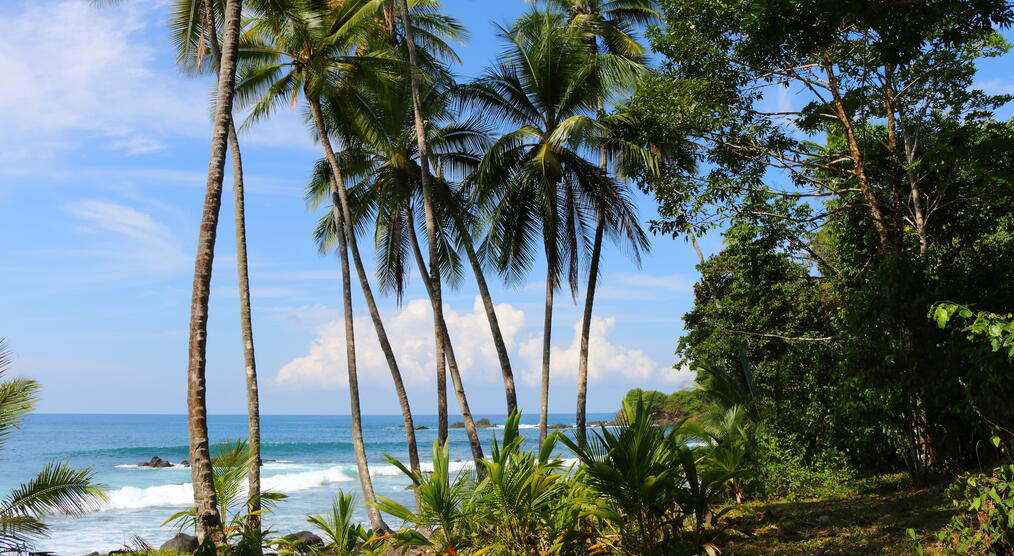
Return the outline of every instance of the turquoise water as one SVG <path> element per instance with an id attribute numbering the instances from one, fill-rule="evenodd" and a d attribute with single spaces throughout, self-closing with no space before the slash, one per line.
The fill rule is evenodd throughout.
<path id="1" fill-rule="evenodd" d="M 174 535 L 174 530 L 159 526 L 167 517 L 192 503 L 189 469 L 181 467 L 157 469 L 137 467 L 137 463 L 156 456 L 174 463 L 187 458 L 186 420 L 184 415 L 96 415 L 30 414 L 24 426 L 12 436 L 0 458 L 0 492 L 5 493 L 40 470 L 48 462 L 69 460 L 74 466 L 94 468 L 98 481 L 105 485 L 109 501 L 92 512 L 76 518 L 56 517 L 49 519 L 52 535 L 36 547 L 62 555 L 77 555 L 120 548 L 136 534 L 155 547 Z M 359 495 L 359 484 L 354 463 L 349 416 L 271 416 L 262 416 L 262 457 L 267 460 L 262 473 L 262 488 L 289 495 L 265 521 L 269 528 L 282 533 L 311 529 L 305 516 L 326 511 L 338 489 Z M 364 432 L 375 490 L 379 494 L 410 505 L 412 499 L 407 480 L 395 467 L 383 462 L 384 453 L 407 461 L 401 416 L 364 415 Z M 209 415 L 211 441 L 218 443 L 246 437 L 246 416 L 237 415 Z M 416 425 L 431 427 L 417 432 L 421 460 L 427 462 L 436 433 L 436 416 L 415 416 Z M 450 430 L 450 452 L 458 468 L 469 466 L 470 455 L 464 430 Z M 525 415 L 521 421 L 534 443 L 537 415 Z M 573 424 L 573 415 L 550 415 L 550 423 Z M 479 430 L 488 455 L 488 444 L 497 429 Z M 477 415 L 501 425 L 504 415 Z M 609 419 L 611 414 L 589 414 L 589 420 Z M 359 519 L 366 521 L 365 510 L 360 506 Z"/>

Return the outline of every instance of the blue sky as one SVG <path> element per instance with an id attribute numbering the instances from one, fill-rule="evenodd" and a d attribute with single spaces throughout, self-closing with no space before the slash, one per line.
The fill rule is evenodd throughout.
<path id="1" fill-rule="evenodd" d="M 43 383 L 42 412 L 185 412 L 186 333 L 195 247 L 208 154 L 208 81 L 188 78 L 175 69 L 167 35 L 167 2 L 159 0 L 132 0 L 117 8 L 94 8 L 85 0 L 6 0 L 0 10 L 0 232 L 6 241 L 0 284 L 0 336 L 7 336 L 15 354 L 15 374 L 34 377 Z M 243 134 L 255 337 L 264 413 L 346 413 L 336 259 L 318 255 L 310 235 L 317 218 L 304 205 L 301 194 L 311 163 L 320 156 L 297 112 L 284 111 Z M 589 410 L 613 412 L 626 389 L 639 386 L 670 391 L 690 385 L 692 373 L 672 369 L 682 316 L 691 307 L 696 257 L 684 240 L 656 236 L 639 269 L 617 249 L 607 250 L 593 330 Z M 231 207 L 227 184 L 215 262 L 209 331 L 208 394 L 211 413 L 240 413 L 245 410 Z M 448 318 L 474 412 L 502 413 L 503 396 L 499 372 L 470 275 L 459 290 L 447 293 Z M 417 413 L 435 412 L 431 331 L 427 300 L 416 282 L 400 307 L 389 297 L 381 303 Z M 536 412 L 543 283 L 538 269 L 518 288 L 493 288 L 511 348 L 522 407 Z M 492 22 L 505 22 L 525 8 L 522 0 L 445 0 L 446 11 L 470 28 L 471 42 L 460 49 L 463 76 L 473 76 L 500 51 Z M 581 309 L 565 294 L 558 296 L 550 409 L 562 413 L 574 410 L 576 355 L 575 329 Z M 357 333 L 364 412 L 397 413 L 389 376 L 357 297 Z M 1008 57 L 985 66 L 981 84 L 994 92 L 1013 90 Z M 642 217 L 650 220 L 654 210 L 649 199 L 639 198 Z M 702 244 L 709 254 L 721 246 L 713 236 Z"/>

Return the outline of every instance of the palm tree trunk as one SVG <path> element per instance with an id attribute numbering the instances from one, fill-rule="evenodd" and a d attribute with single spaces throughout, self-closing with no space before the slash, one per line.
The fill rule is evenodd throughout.
<path id="1" fill-rule="evenodd" d="M 540 447 L 546 441 L 548 424 L 548 409 L 551 347 L 551 335 L 554 294 L 554 274 L 552 270 L 552 265 L 546 265 L 550 267 L 547 272 L 544 317 L 544 324 L 540 402 L 539 441 Z"/>
<path id="2" fill-rule="evenodd" d="M 476 280 L 499 361 L 503 377 L 508 415 L 517 412 L 517 400 L 515 384 L 509 355 L 499 324 L 495 309 L 481 265 L 471 241 L 471 237 L 460 219 L 456 219 L 466 252 Z"/>
<path id="3" fill-rule="evenodd" d="M 333 202 L 333 216 L 337 229 L 346 229 L 349 247 L 362 289 L 378 339 L 391 373 L 402 413 L 405 430 L 407 447 L 411 469 L 416 472 L 421 471 L 416 438 L 414 422 L 409 401 L 400 370 L 371 288 L 358 248 L 357 240 L 351 232 L 352 227 L 341 228 L 342 224 L 350 214 L 344 215 L 339 213 L 340 197 L 337 204 Z M 332 190 L 339 190 L 332 175 Z"/>
<path id="4" fill-rule="evenodd" d="M 233 178 L 237 268 L 240 304 L 241 329 L 246 380 L 248 409 L 248 445 L 251 455 L 251 460 L 248 472 L 249 522 L 251 528 L 260 531 L 260 478 L 261 456 L 260 440 L 259 395 L 252 327 L 245 219 L 245 204 L 242 159 L 234 122 L 230 120 L 228 140 L 232 161 Z"/>
<path id="5" fill-rule="evenodd" d="M 436 234 L 436 220 L 432 198 L 428 146 L 425 135 L 425 128 L 419 88 L 415 73 L 418 68 L 413 28 L 410 23 L 407 0 L 400 0 L 399 4 L 409 58 L 409 78 L 413 104 L 414 125 L 418 148 L 421 180 L 429 257 L 429 286 L 428 291 L 434 315 L 436 354 L 436 360 L 438 375 L 438 396 L 444 396 L 442 401 L 438 399 L 438 403 L 443 411 L 440 418 L 446 418 L 446 382 L 441 386 L 442 369 L 444 356 L 452 348 L 444 342 L 448 336 L 443 315 L 441 280 L 439 268 Z M 456 390 L 458 380 L 454 376 L 456 369 L 452 368 L 451 373 Z M 444 431 L 442 439 L 447 439 Z M 450 357 L 447 364 L 452 365 Z"/>
<path id="6" fill-rule="evenodd" d="M 245 219 L 245 202 L 242 157 L 234 120 L 230 115 L 228 134 L 228 149 L 232 162 L 234 202 L 234 222 L 236 239 L 238 283 L 240 304 L 240 316 L 248 407 L 248 445 L 251 455 L 251 461 L 248 470 L 248 525 L 259 534 L 261 529 L 260 510 L 260 472 L 261 464 L 259 405 L 259 394 L 251 315 Z M 216 32 L 209 32 L 208 36 L 213 56 L 217 64 L 221 59 L 221 49 Z M 203 1 L 209 29 L 216 29 L 215 12 L 209 0 Z"/>
<path id="7" fill-rule="evenodd" d="M 470 446 L 476 465 L 477 472 L 481 472 L 482 468 L 479 462 L 484 457 L 481 445 L 463 386 L 452 345 L 445 322 L 440 321 L 438 326 L 440 335 L 445 348 L 444 354 L 446 358 L 459 407 Z M 426 267 L 414 227 L 409 225 L 409 234 L 419 271 L 428 294 L 433 298 L 434 283 Z M 409 209 L 409 222 L 415 222 Z M 441 320 L 444 314 L 440 311 Z"/>
<path id="8" fill-rule="evenodd" d="M 362 431 L 360 402 L 355 352 L 355 346 L 351 291 L 351 279 L 346 241 L 345 225 L 338 225 L 337 230 L 341 267 L 349 383 L 353 444 L 359 478 L 367 511 L 373 530 L 379 532 L 390 531 L 377 508 L 372 505 L 376 499 L 366 457 Z M 323 117 L 319 99 L 311 94 L 306 94 L 312 117 L 326 158 L 331 168 L 334 179 L 331 183 L 333 204 L 340 206 L 344 222 L 351 222 L 348 202 L 341 169 L 331 145 Z"/>
<path id="9" fill-rule="evenodd" d="M 588 375 L 590 331 L 594 299 L 597 283 L 604 231 L 604 216 L 600 210 L 598 215 L 590 264 L 588 281 L 581 333 L 579 361 L 576 418 L 576 432 L 578 445 L 583 449 L 586 445 L 586 406 Z"/>
<path id="10" fill-rule="evenodd" d="M 225 541 L 214 485 L 207 426 L 206 385 L 205 381 L 208 309 L 214 252 L 221 201 L 228 136 L 234 95 L 236 63 L 240 26 L 241 0 L 228 0 L 225 7 L 223 47 L 217 83 L 215 114 L 212 132 L 206 189 L 195 263 L 189 330 L 188 393 L 188 429 L 192 483 L 195 504 L 198 538 L 202 540 L 209 535 L 216 542 Z"/>
<path id="11" fill-rule="evenodd" d="M 544 320 L 542 320 L 542 383 L 538 401 L 538 445 L 541 446 L 546 440 L 550 408 L 550 359 L 553 343 L 553 295 L 556 290 L 556 269 L 555 258 L 550 240 L 547 236 L 546 241 L 546 310 Z"/>

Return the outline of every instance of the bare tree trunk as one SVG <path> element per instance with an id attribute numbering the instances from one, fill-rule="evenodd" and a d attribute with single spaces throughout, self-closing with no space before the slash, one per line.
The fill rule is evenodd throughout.
<path id="1" fill-rule="evenodd" d="M 228 134 L 228 149 L 232 162 L 234 203 L 234 217 L 241 330 L 248 405 L 248 448 L 251 454 L 251 460 L 248 470 L 248 523 L 259 535 L 261 530 L 260 475 L 261 464 L 259 405 L 259 394 L 252 326 L 245 219 L 245 200 L 242 157 L 234 120 L 230 115 Z M 216 66 L 216 74 L 221 60 L 221 47 L 218 40 L 215 22 L 216 14 L 209 0 L 204 0 L 203 4 L 208 26 L 212 30 L 208 36 Z M 261 550 L 259 544 L 256 549 Z"/>
<path id="2" fill-rule="evenodd" d="M 859 187 L 868 207 L 881 251 L 890 252 L 893 248 L 890 232 L 886 224 L 886 219 L 875 191 L 866 172 L 864 158 L 849 116 L 845 109 L 843 100 L 833 68 L 833 64 L 829 54 L 824 50 L 823 55 L 825 73 L 828 77 L 828 85 L 833 98 L 833 102 L 839 122 L 842 128 L 854 167 L 853 172 L 856 177 Z"/>
<path id="3" fill-rule="evenodd" d="M 319 99 L 307 93 L 307 100 L 324 153 L 332 171 L 332 203 L 341 207 L 343 223 L 337 229 L 341 266 L 347 354 L 353 442 L 358 474 L 371 525 L 374 531 L 381 532 L 390 531 L 377 508 L 372 505 L 376 499 L 366 457 L 361 425 L 361 414 L 355 351 L 355 346 L 351 291 L 351 279 L 345 229 L 345 222 L 351 223 L 351 219 L 344 216 L 349 214 L 348 196 L 345 188 L 341 169 L 331 145 L 321 110 Z"/>
<path id="4" fill-rule="evenodd" d="M 590 264 L 588 281 L 581 333 L 578 376 L 576 423 L 577 443 L 583 449 L 586 444 L 586 407 L 589 355 L 590 329 L 593 312 L 594 297 L 597 283 L 604 231 L 604 217 L 600 209 L 596 227 Z"/>
<path id="5" fill-rule="evenodd" d="M 352 232 L 353 226 L 346 226 L 349 247 L 362 289 L 380 345 L 390 370 L 401 410 L 405 429 L 407 447 L 411 469 L 418 473 L 420 469 L 420 465 L 414 423 L 409 401 L 400 370 L 371 288 L 358 248 L 357 240 Z M 350 211 L 346 209 L 345 214 L 339 214 L 340 198 L 338 204 L 333 202 L 333 214 L 336 226 L 339 230 L 346 217 L 351 217 Z M 337 187 L 332 176 L 332 189 L 337 192 Z"/>
<path id="6" fill-rule="evenodd" d="M 444 354 L 447 358 L 447 365 L 449 369 L 456 396 L 473 457 L 475 459 L 477 472 L 483 471 L 478 461 L 483 459 L 483 451 L 469 406 L 450 339 L 445 322 L 441 321 L 439 325 L 440 332 L 445 348 Z M 414 227 L 409 226 L 409 234 L 419 271 L 428 294 L 433 291 L 434 283 L 426 267 Z M 409 210 L 409 222 L 415 221 Z M 440 316 L 444 316 L 441 311 Z"/>
<path id="7" fill-rule="evenodd" d="M 514 378 L 509 355 L 499 324 L 494 305 L 484 275 L 483 270 L 471 241 L 471 237 L 461 220 L 456 219 L 466 252 L 476 280 L 500 365 L 503 378 L 507 408 L 507 414 L 514 414 L 517 410 L 517 398 Z"/>
<path id="8" fill-rule="evenodd" d="M 399 4 L 409 58 L 409 78 L 413 104 L 414 125 L 418 148 L 421 180 L 429 257 L 429 275 L 430 287 L 428 291 L 434 316 L 438 395 L 438 403 L 440 412 L 440 431 L 442 442 L 446 440 L 446 385 L 443 366 L 444 356 L 450 346 L 445 345 L 445 340 L 448 336 L 443 315 L 441 281 L 436 235 L 437 224 L 433 205 L 430 178 L 429 154 L 420 94 L 415 72 L 418 68 L 417 58 L 413 31 L 409 17 L 407 0 L 400 0 Z M 455 381 L 453 368 L 451 382 Z"/>
<path id="9" fill-rule="evenodd" d="M 259 513 L 261 506 L 259 496 L 261 491 L 260 482 L 261 453 L 260 440 L 259 394 L 252 326 L 245 218 L 245 203 L 242 160 L 234 122 L 230 120 L 228 141 L 232 160 L 234 199 L 234 213 L 236 241 L 236 251 L 242 340 L 247 392 L 248 412 L 248 446 L 252 457 L 248 471 L 249 523 L 259 533 L 261 524 Z"/>
<path id="10" fill-rule="evenodd" d="M 205 381 L 208 309 L 214 252 L 221 201 L 227 145 L 234 96 L 236 61 L 240 28 L 241 0 L 228 0 L 225 7 L 223 49 L 219 67 L 206 190 L 196 255 L 189 330 L 188 392 L 188 433 L 190 445 L 191 474 L 195 505 L 198 537 L 202 540 L 209 535 L 216 542 L 225 541 L 214 485 L 207 425 L 206 386 Z"/>
<path id="11" fill-rule="evenodd" d="M 546 265 L 550 268 L 547 272 L 546 284 L 542 361 L 542 366 L 540 400 L 539 445 L 543 444 L 547 436 L 548 420 L 549 381 L 550 375 L 551 341 L 551 335 L 554 293 L 554 278 L 551 265 Z"/>

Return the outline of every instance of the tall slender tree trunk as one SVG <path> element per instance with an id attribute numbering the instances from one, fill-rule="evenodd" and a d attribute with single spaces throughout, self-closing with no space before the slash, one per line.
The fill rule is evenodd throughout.
<path id="1" fill-rule="evenodd" d="M 597 216 L 593 247 L 589 270 L 589 275 L 582 323 L 579 358 L 576 417 L 576 433 L 578 445 L 582 448 L 586 446 L 587 430 L 586 417 L 588 372 L 590 341 L 590 329 L 601 254 L 605 222 L 603 208 L 599 207 Z M 605 147 L 601 147 L 599 151 L 600 159 L 600 168 L 604 176 L 608 169 L 608 159 Z M 592 53 L 598 54 L 597 40 L 591 39 Z M 600 115 L 604 112 L 604 101 L 600 98 L 598 104 L 598 111 Z"/>
<path id="2" fill-rule="evenodd" d="M 305 94 L 323 151 L 332 171 L 332 202 L 341 207 L 342 221 L 337 229 L 342 278 L 342 282 L 350 404 L 351 408 L 353 444 L 359 478 L 367 511 L 373 530 L 379 532 L 390 531 L 377 508 L 372 505 L 376 499 L 369 471 L 362 431 L 360 402 L 356 361 L 351 291 L 351 280 L 345 223 L 351 223 L 348 199 L 340 166 L 331 145 L 323 117 L 319 99 L 311 94 Z"/>
<path id="3" fill-rule="evenodd" d="M 248 407 L 248 448 L 252 454 L 248 472 L 248 525 L 259 534 L 261 530 L 260 509 L 260 476 L 261 464 L 259 401 L 259 393 L 252 325 L 245 220 L 245 195 L 242 157 L 234 120 L 230 115 L 228 134 L 228 148 L 232 163 L 234 203 L 234 218 L 241 329 Z M 208 25 L 213 31 L 208 34 L 217 73 L 221 58 L 221 47 L 218 40 L 215 22 L 216 14 L 209 0 L 204 0 L 203 4 Z"/>
<path id="4" fill-rule="evenodd" d="M 240 314 L 248 408 L 248 445 L 251 455 L 251 460 L 248 471 L 249 523 L 259 534 L 261 522 L 259 514 L 261 507 L 259 495 L 261 491 L 260 482 L 261 454 L 260 439 L 259 394 L 252 326 L 245 218 L 245 202 L 242 159 L 234 122 L 230 119 L 228 142 L 232 160 L 234 199 L 234 214 L 236 241 L 236 252 L 240 307 Z"/>
<path id="5" fill-rule="evenodd" d="M 414 125 L 418 148 L 421 171 L 421 179 L 429 256 L 429 278 L 431 286 L 428 290 L 434 315 L 435 331 L 436 360 L 438 379 L 438 403 L 442 412 L 440 418 L 446 419 L 446 383 L 441 387 L 441 379 L 444 354 L 451 347 L 444 344 L 448 336 L 443 315 L 441 283 L 436 235 L 436 220 L 432 198 L 428 147 L 425 135 L 425 127 L 418 82 L 415 73 L 418 67 L 413 30 L 410 21 L 407 0 L 400 0 L 399 4 L 409 58 L 409 78 L 413 104 Z M 446 432 L 441 421 L 441 433 L 446 441 Z M 454 372 L 452 368 L 452 381 L 455 381 Z"/>
<path id="6" fill-rule="evenodd" d="M 471 241 L 471 237 L 460 218 L 456 218 L 456 223 L 459 229 L 459 235 L 461 235 L 468 259 L 474 274 L 488 322 L 501 369 L 503 379 L 508 415 L 517 412 L 517 398 L 514 378 L 511 365 L 509 353 L 506 346 L 486 280 L 484 276 L 483 270 Z"/>
<path id="7" fill-rule="evenodd" d="M 482 468 L 479 462 L 483 457 L 483 452 L 464 389 L 453 348 L 445 322 L 440 322 L 440 332 L 445 348 L 444 354 L 447 358 L 447 362 L 459 407 L 473 457 L 476 463 L 476 472 L 482 472 Z M 434 284 L 426 267 L 419 242 L 413 226 L 409 226 L 409 235 L 421 277 L 428 294 L 432 294 Z M 410 222 L 414 221 L 411 211 L 407 210 Z"/>
<path id="8" fill-rule="evenodd" d="M 540 400 L 539 445 L 543 444 L 547 436 L 548 420 L 549 381 L 550 377 L 551 342 L 554 295 L 554 278 L 553 265 L 548 263 L 548 259 L 551 255 L 547 246 L 547 269 L 544 318 L 544 327 L 542 353 L 542 366 Z"/>
<path id="9" fill-rule="evenodd" d="M 367 305 L 378 339 L 391 373 L 403 418 L 410 464 L 411 469 L 416 472 L 420 472 L 420 465 L 414 423 L 407 393 L 398 363 L 384 325 L 370 285 L 369 280 L 358 249 L 357 240 L 352 232 L 353 226 L 341 227 L 346 218 L 351 216 L 350 211 L 346 214 L 342 214 L 343 209 L 339 208 L 342 204 L 340 197 L 333 199 L 332 212 L 336 228 L 346 230 L 349 247 Z M 338 188 L 333 175 L 331 181 L 332 191 L 337 194 Z"/>
<path id="10" fill-rule="evenodd" d="M 863 154 L 850 119 L 844 105 L 844 101 L 838 85 L 838 81 L 833 69 L 833 63 L 826 49 L 822 53 L 824 67 L 837 116 L 842 128 L 854 167 L 853 172 L 856 177 L 860 191 L 866 201 L 877 237 L 879 249 L 883 252 L 891 252 L 894 248 L 891 235 L 883 209 L 866 170 Z"/>
<path id="11" fill-rule="evenodd" d="M 214 484 L 207 425 L 206 386 L 206 357 L 208 308 L 215 244 L 221 201 L 228 138 L 234 94 L 236 63 L 240 26 L 241 0 L 228 0 L 225 8 L 223 46 L 219 67 L 206 190 L 195 262 L 189 330 L 188 383 L 188 429 L 192 483 L 195 504 L 198 537 L 202 540 L 209 535 L 216 542 L 225 541 Z"/>
<path id="12" fill-rule="evenodd" d="M 596 291 L 605 225 L 603 213 L 600 209 L 598 214 L 589 271 L 589 275 L 581 331 L 578 375 L 576 421 L 576 429 L 578 445 L 583 449 L 586 444 L 586 409 L 590 338 L 590 329 L 593 312 L 594 295 Z"/>

